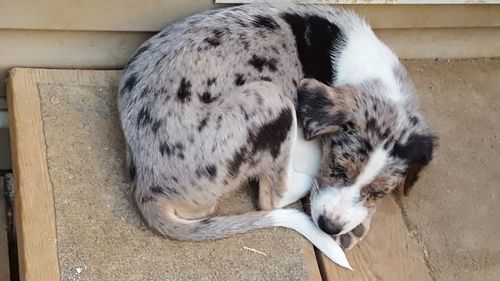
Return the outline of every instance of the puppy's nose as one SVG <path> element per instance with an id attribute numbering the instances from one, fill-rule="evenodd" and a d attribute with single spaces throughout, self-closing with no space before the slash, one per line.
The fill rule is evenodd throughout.
<path id="1" fill-rule="evenodd" d="M 332 235 L 336 235 L 341 232 L 342 228 L 342 227 L 337 224 L 333 223 L 327 218 L 325 216 L 321 215 L 318 219 L 318 226 L 326 233 Z"/>

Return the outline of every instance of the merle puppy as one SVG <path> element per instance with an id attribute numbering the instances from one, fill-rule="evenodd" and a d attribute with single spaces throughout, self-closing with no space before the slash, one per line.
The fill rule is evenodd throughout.
<path id="1" fill-rule="evenodd" d="M 208 11 L 187 18 L 168 27 L 147 41 L 138 49 L 126 68 L 120 86 L 118 101 L 123 130 L 128 146 L 130 171 L 135 181 L 135 196 L 138 206 L 149 225 L 164 235 L 177 239 L 194 240 L 217 239 L 255 229 L 278 226 L 291 228 L 301 233 L 330 258 L 345 267 L 350 267 L 342 251 L 327 233 L 340 238 L 345 249 L 357 242 L 344 237 L 359 239 L 365 235 L 374 207 L 374 200 L 387 194 L 405 177 L 410 185 L 415 179 L 414 173 L 430 162 L 432 155 L 434 137 L 418 111 L 413 88 L 404 68 L 397 58 L 374 34 L 368 24 L 352 12 L 326 6 L 252 4 L 232 8 Z M 259 211 L 234 216 L 210 217 L 220 198 L 228 196 L 251 178 L 259 179 Z M 311 199 L 312 218 L 298 210 L 282 208 L 306 195 L 312 188 Z"/>

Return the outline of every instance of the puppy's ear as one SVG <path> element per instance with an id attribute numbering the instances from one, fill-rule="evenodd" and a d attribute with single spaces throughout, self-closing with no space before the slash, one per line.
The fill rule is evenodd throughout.
<path id="1" fill-rule="evenodd" d="M 429 134 L 412 134 L 405 144 L 396 143 L 393 149 L 392 154 L 404 160 L 408 163 L 408 167 L 404 184 L 403 189 L 405 195 L 408 195 L 409 191 L 418 179 L 418 175 L 423 168 L 432 160 L 434 147 L 437 140 L 436 136 Z"/>
<path id="2" fill-rule="evenodd" d="M 333 133 L 341 128 L 342 124 L 346 123 L 349 119 L 348 109 L 346 111 L 344 92 L 349 91 L 347 88 L 336 88 L 328 86 L 314 79 L 302 79 L 298 87 L 298 121 L 302 124 L 304 132 L 304 136 L 306 140 L 310 140 L 318 136 L 329 133 Z"/>

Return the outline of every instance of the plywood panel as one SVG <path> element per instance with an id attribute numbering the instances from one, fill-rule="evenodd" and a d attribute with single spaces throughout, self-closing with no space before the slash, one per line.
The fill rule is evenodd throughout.
<path id="1" fill-rule="evenodd" d="M 349 271 L 341 269 L 326 258 L 320 254 L 319 262 L 323 275 L 325 281 L 343 280 L 344 281 L 374 281 L 378 280 L 391 281 L 432 281 L 429 270 L 426 265 L 422 248 L 411 236 L 407 228 L 402 215 L 401 210 L 391 195 L 383 199 L 379 203 L 377 212 L 374 215 L 370 230 L 366 238 L 347 253 L 348 258 L 354 271 Z"/>
<path id="2" fill-rule="evenodd" d="M 9 29 L 69 30 L 122 31 L 157 31 L 176 20 L 199 11 L 221 6 L 216 6 L 212 0 L 152 0 L 139 2 L 130 0 L 75 0 L 71 1 L 59 0 L 18 1 L 14 0 L 0 0 L 0 28 Z M 477 27 L 500 26 L 500 5 L 345 5 L 365 15 L 375 28 L 419 28 L 442 27 Z"/>

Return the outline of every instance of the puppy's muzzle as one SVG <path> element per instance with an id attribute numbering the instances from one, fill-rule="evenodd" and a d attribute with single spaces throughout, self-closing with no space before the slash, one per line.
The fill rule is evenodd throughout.
<path id="1" fill-rule="evenodd" d="M 340 225 L 332 222 L 326 217 L 322 215 L 320 215 L 318 219 L 318 226 L 326 233 L 331 235 L 335 235 L 339 234 L 342 230 L 343 226 Z"/>

